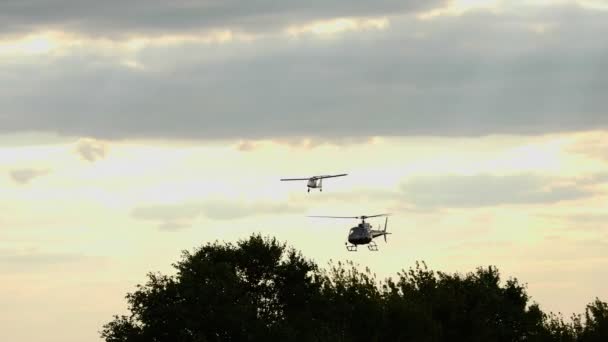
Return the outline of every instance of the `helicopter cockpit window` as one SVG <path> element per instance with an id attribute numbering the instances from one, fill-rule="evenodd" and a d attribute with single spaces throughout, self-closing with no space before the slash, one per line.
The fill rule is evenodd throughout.
<path id="1" fill-rule="evenodd" d="M 355 233 L 355 228 L 351 228 L 349 234 L 349 236 L 353 236 Z"/>

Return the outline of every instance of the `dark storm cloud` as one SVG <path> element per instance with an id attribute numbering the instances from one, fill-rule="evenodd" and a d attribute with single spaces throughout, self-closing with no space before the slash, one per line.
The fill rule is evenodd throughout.
<path id="1" fill-rule="evenodd" d="M 146 48 L 133 57 L 144 67 L 140 70 L 119 65 L 119 60 L 87 51 L 76 51 L 66 56 L 49 58 L 38 64 L 21 61 L 0 66 L 0 83 L 6 85 L 0 93 L 0 133 L 37 131 L 112 139 L 124 138 L 233 139 L 284 138 L 308 136 L 331 138 L 382 135 L 470 136 L 501 133 L 510 134 L 531 134 L 608 128 L 608 74 L 608 46 L 604 38 L 608 33 L 608 13 L 567 7 L 521 15 L 483 13 L 424 21 L 407 18 L 393 21 L 387 30 L 347 33 L 332 39 L 269 37 L 246 43 L 233 42 L 219 45 L 193 44 Z M 534 32 L 537 25 L 547 25 L 546 33 Z"/>
<path id="2" fill-rule="evenodd" d="M 108 0 L 104 1 L 86 0 L 10 0 L 0 2 L 0 33 L 23 33 L 36 30 L 49 29 L 69 30 L 95 36 L 108 36 L 157 33 L 169 33 L 228 28 L 247 31 L 256 31 L 280 28 L 291 24 L 336 17 L 383 15 L 427 10 L 442 5 L 446 0 L 391 0 L 369 1 L 365 0 L 291 1 L 257 0 L 244 1 L 230 0 L 138 0 L 128 1 Z"/>

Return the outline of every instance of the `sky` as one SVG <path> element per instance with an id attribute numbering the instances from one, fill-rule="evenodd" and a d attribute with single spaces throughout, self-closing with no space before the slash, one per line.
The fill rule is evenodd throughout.
<path id="1" fill-rule="evenodd" d="M 100 342 L 98 331 L 116 314 L 127 314 L 124 296 L 155 271 L 169 273 L 182 252 L 212 241 L 235 241 L 256 233 L 278 237 L 323 266 L 331 261 L 350 260 L 373 269 L 381 280 L 424 260 L 432 270 L 469 273 L 479 266 L 497 265 L 505 280 L 514 276 L 526 285 L 531 298 L 546 312 L 579 313 L 596 297 L 607 301 L 608 263 L 608 74 L 608 2 L 601 0 L 480 0 L 282 1 L 159 1 L 12 0 L 0 2 L 0 204 L 0 341 Z M 348 229 L 358 221 L 310 218 L 306 215 L 356 216 L 390 212 L 388 243 L 379 242 L 379 252 L 348 253 L 344 247 Z M 279 178 L 348 172 L 349 176 L 325 181 L 323 192 L 306 192 L 305 183 L 280 182 Z"/>

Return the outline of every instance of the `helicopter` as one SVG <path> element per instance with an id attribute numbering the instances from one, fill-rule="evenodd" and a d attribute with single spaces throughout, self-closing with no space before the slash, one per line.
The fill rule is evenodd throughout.
<path id="1" fill-rule="evenodd" d="M 285 178 L 280 180 L 283 181 L 300 181 L 304 180 L 308 181 L 307 184 L 308 191 L 309 193 L 311 188 L 318 188 L 322 193 L 322 180 L 326 178 L 329 178 L 346 176 L 348 174 L 339 174 L 337 175 L 323 175 L 315 176 L 307 178 Z"/>
<path id="2" fill-rule="evenodd" d="M 357 251 L 357 245 L 366 245 L 370 251 L 378 251 L 378 246 L 373 239 L 380 236 L 384 237 L 385 242 L 387 242 L 387 235 L 392 233 L 387 232 L 388 217 L 391 214 L 377 214 L 379 215 L 347 217 L 335 216 L 310 216 L 308 217 L 325 218 L 336 218 L 359 219 L 363 221 L 350 229 L 348 237 L 348 242 L 344 242 L 348 251 Z M 372 218 L 375 217 L 386 217 L 385 220 L 384 228 L 378 226 L 378 230 L 374 230 L 371 224 L 364 221 L 368 218 Z"/>

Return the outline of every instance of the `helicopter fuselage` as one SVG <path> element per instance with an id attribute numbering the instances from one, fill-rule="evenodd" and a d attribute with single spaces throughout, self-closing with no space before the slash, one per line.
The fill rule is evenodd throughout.
<path id="1" fill-rule="evenodd" d="M 372 251 L 377 251 L 378 249 L 374 239 L 383 235 L 385 243 L 387 239 L 386 236 L 391 233 L 387 232 L 388 218 L 389 214 L 377 214 L 379 215 L 347 217 L 343 216 L 308 216 L 310 217 L 333 218 L 340 218 L 361 219 L 362 221 L 356 226 L 350 228 L 347 240 L 345 244 L 348 251 L 357 251 L 357 245 L 367 245 L 368 249 Z M 382 216 L 385 216 L 384 227 L 380 226 L 377 230 L 373 229 L 371 224 L 367 223 L 365 219 Z"/>
<path id="2" fill-rule="evenodd" d="M 369 223 L 364 222 L 350 229 L 348 237 L 348 242 L 354 245 L 364 245 L 369 243 L 373 240 L 372 227 Z"/>

